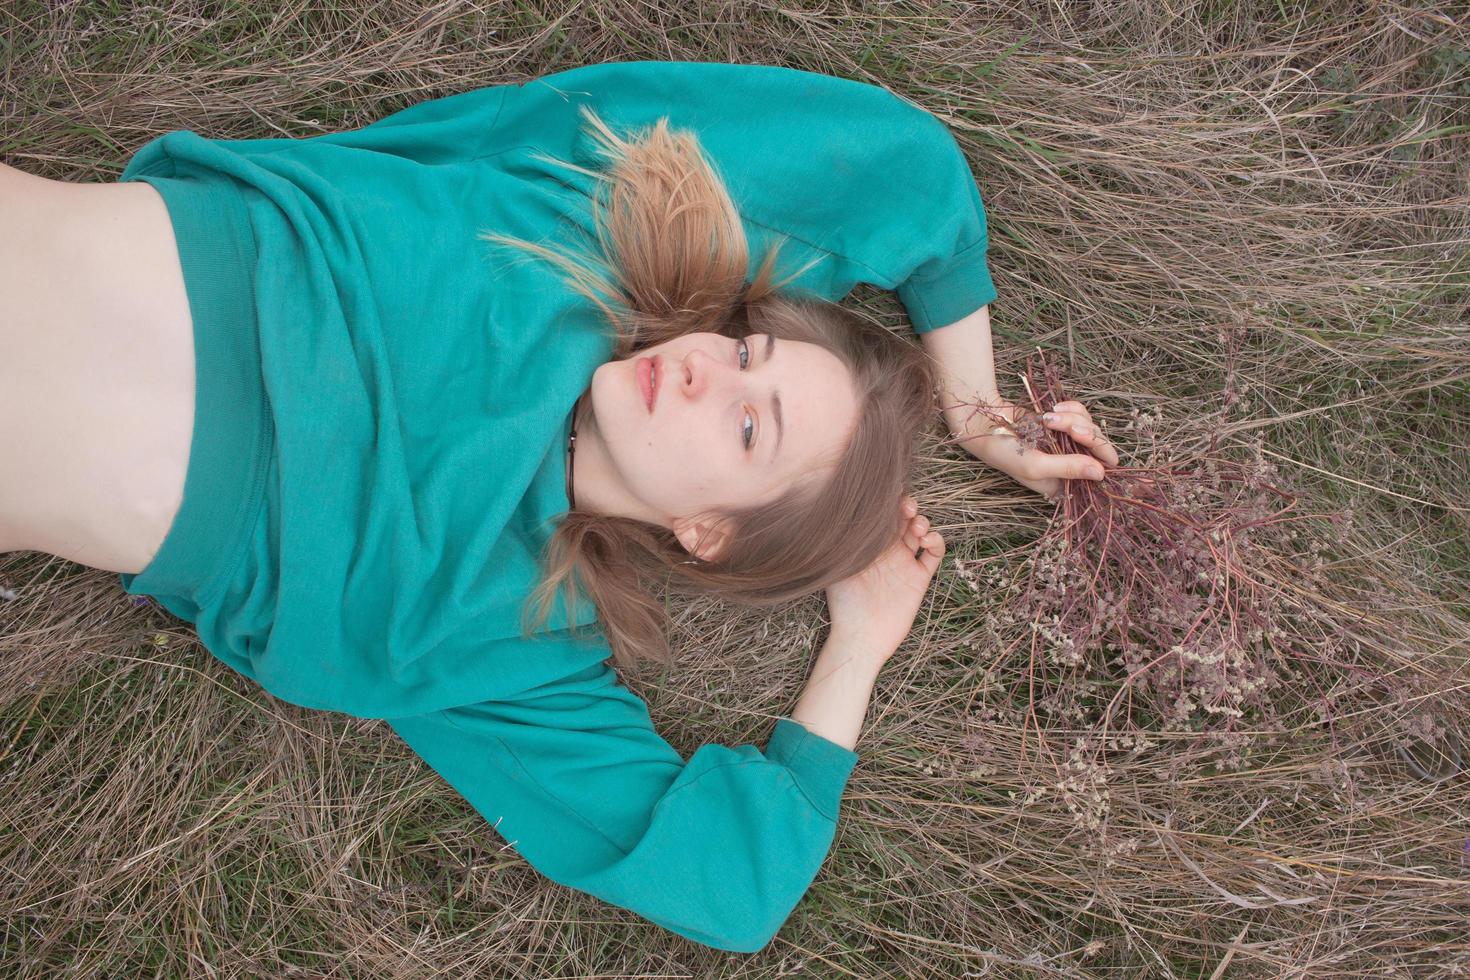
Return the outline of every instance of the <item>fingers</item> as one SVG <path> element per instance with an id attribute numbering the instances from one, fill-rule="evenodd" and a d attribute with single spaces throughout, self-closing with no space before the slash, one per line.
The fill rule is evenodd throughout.
<path id="1" fill-rule="evenodd" d="M 903 544 L 910 556 L 920 560 L 925 560 L 932 555 L 936 560 L 933 567 L 937 567 L 937 559 L 943 555 L 945 548 L 945 543 L 942 535 L 935 530 L 921 535 L 906 534 L 903 539 Z M 919 553 L 922 548 L 924 553 Z"/>
<path id="2" fill-rule="evenodd" d="M 913 497 L 905 495 L 900 501 L 901 523 L 901 539 L 910 554 L 914 555 L 931 575 L 935 572 L 945 552 L 945 543 L 941 533 L 930 530 L 929 519 L 917 513 L 917 502 Z"/>
<path id="3" fill-rule="evenodd" d="M 943 537 L 937 532 L 930 532 L 924 539 L 924 552 L 917 558 L 930 575 L 934 574 L 937 570 L 945 552 L 945 543 Z"/>
<path id="4" fill-rule="evenodd" d="M 929 523 L 926 517 L 919 516 L 908 522 L 902 533 L 902 538 L 905 545 L 912 552 L 917 550 L 926 538 L 938 532 L 929 532 Z"/>
<path id="5" fill-rule="evenodd" d="M 1081 479 L 1100 480 L 1106 475 L 1103 465 L 1094 457 L 1082 454 L 1045 454 L 1039 456 L 1035 463 L 1035 478 Z"/>
<path id="6" fill-rule="evenodd" d="M 1100 435 L 1100 430 L 1086 414 L 1068 411 L 1054 411 L 1043 414 L 1042 421 L 1046 426 L 1055 430 L 1073 434 L 1080 439 Z"/>
<path id="7" fill-rule="evenodd" d="M 908 527 L 911 520 L 917 516 L 918 508 L 916 499 L 909 495 L 904 495 L 900 498 L 899 515 L 897 527 L 898 533 L 902 534 Z"/>
<path id="8" fill-rule="evenodd" d="M 1113 466 L 1118 465 L 1119 459 L 1116 449 L 1093 422 L 1085 410 L 1076 402 L 1060 402 L 1051 411 L 1042 416 L 1043 424 L 1056 431 L 1064 432 L 1089 449 L 1096 457 Z"/>

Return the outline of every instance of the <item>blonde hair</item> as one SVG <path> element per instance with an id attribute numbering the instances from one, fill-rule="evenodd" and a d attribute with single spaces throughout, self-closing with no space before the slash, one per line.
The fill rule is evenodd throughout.
<path id="1" fill-rule="evenodd" d="M 558 590 L 563 591 L 570 622 L 575 589 L 581 589 L 598 609 L 616 663 L 627 668 L 642 660 L 669 662 L 668 617 L 655 592 L 658 586 L 688 595 L 710 594 L 745 606 L 770 607 L 807 595 L 867 568 L 894 539 L 899 498 L 905 491 L 918 435 L 936 413 L 934 366 L 924 350 L 848 309 L 820 298 L 779 289 L 810 265 L 777 284 L 771 279 L 781 241 L 765 254 L 754 280 L 747 286 L 748 245 L 739 213 L 693 134 L 669 129 L 667 116 L 624 139 L 615 133 L 586 105 L 581 107 L 601 154 L 612 162 L 605 173 L 542 157 L 595 178 L 592 212 L 600 254 L 563 254 L 529 241 L 498 234 L 481 235 L 486 240 L 529 250 L 564 270 L 568 285 L 597 304 L 614 334 L 614 360 L 688 333 L 705 331 L 738 338 L 754 332 L 818 345 L 838 356 L 850 374 L 860 413 L 843 453 L 828 472 L 798 482 L 775 501 L 713 516 L 733 534 L 715 561 L 692 560 L 670 529 L 641 521 L 573 510 L 562 521 L 542 552 L 543 579 L 526 600 L 536 606 L 534 620 L 521 620 L 527 634 L 544 624 Z"/>

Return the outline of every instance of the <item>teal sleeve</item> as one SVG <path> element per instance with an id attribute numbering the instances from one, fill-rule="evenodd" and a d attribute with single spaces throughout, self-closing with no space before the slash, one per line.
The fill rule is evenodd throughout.
<path id="1" fill-rule="evenodd" d="M 630 61 L 592 65 L 546 75 L 525 83 L 489 87 L 420 103 L 374 123 L 369 130 L 337 137 L 434 163 L 538 150 L 584 166 L 599 164 L 591 138 L 582 134 L 578 107 L 586 103 L 620 134 L 667 117 L 672 128 L 693 130 L 728 188 L 752 240 L 751 271 L 771 237 L 786 237 L 777 277 L 794 272 L 814 257 L 820 264 L 790 284 L 835 302 L 860 282 L 896 291 L 918 333 L 953 323 L 997 297 L 987 263 L 988 234 L 984 207 L 971 168 L 949 129 L 932 114 L 876 85 L 782 66 L 669 61 Z M 506 158 L 529 172 L 542 172 L 526 157 Z"/>
<path id="2" fill-rule="evenodd" d="M 785 718 L 778 719 L 764 752 L 751 745 L 704 744 L 686 761 L 653 730 L 645 703 L 617 681 L 613 668 L 604 663 L 511 700 L 487 702 L 388 721 L 391 727 L 492 825 L 532 866 L 550 879 L 628 909 L 681 936 L 723 950 L 754 953 L 770 941 L 810 885 L 831 846 L 843 790 L 858 755 Z"/>

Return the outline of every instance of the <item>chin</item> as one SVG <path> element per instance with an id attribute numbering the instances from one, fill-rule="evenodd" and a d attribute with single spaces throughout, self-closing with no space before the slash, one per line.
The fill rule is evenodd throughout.
<path id="1" fill-rule="evenodd" d="M 618 398 L 618 391 L 624 380 L 619 375 L 618 365 L 623 365 L 621 361 L 609 361 L 595 371 L 590 383 L 588 396 L 586 400 L 586 424 L 603 434 L 604 440 L 608 433 L 615 434 L 627 427 L 619 422 L 630 409 L 639 407 L 634 400 L 625 401 Z M 604 419 L 609 420 L 609 425 L 605 427 L 601 424 Z"/>
<path id="2" fill-rule="evenodd" d="M 630 358 L 607 362 L 595 372 L 592 385 L 593 399 L 601 406 L 611 406 L 612 417 L 636 412 L 645 418 L 647 414 L 647 407 L 637 386 L 636 361 L 643 354 L 637 354 Z"/>

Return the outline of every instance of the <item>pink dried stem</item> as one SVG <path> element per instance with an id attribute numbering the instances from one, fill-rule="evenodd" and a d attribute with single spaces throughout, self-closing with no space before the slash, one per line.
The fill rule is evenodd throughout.
<path id="1" fill-rule="evenodd" d="M 1145 681 L 1161 692 L 1164 680 L 1181 700 L 1197 690 L 1203 707 L 1226 715 L 1225 730 L 1232 731 L 1251 691 L 1265 685 L 1270 665 L 1253 652 L 1257 643 L 1278 657 L 1291 654 L 1277 642 L 1268 605 L 1288 589 L 1272 555 L 1262 551 L 1250 535 L 1320 515 L 1294 514 L 1298 498 L 1241 466 L 1216 455 L 1217 439 L 1213 432 L 1209 452 L 1189 465 L 1159 463 L 1143 466 L 1109 468 L 1105 481 L 1063 481 L 1051 527 L 1038 543 L 1038 550 L 1061 555 L 1049 581 L 1041 581 L 1039 562 L 1032 561 L 1020 600 L 1029 606 L 1032 625 L 1028 670 L 1028 709 L 1022 740 L 1035 719 L 1037 677 L 1044 665 L 1043 636 L 1060 644 L 1065 663 L 1077 664 L 1111 640 L 1131 665 L 1102 717 L 1103 740 L 1119 701 L 1127 694 L 1127 713 L 1131 717 L 1134 687 Z M 1041 355 L 1029 361 L 1024 378 L 1031 413 L 1042 413 L 1066 398 L 1056 368 Z M 1028 410 L 1023 406 L 1011 425 L 1031 433 L 1042 448 L 1063 454 L 1086 451 L 1067 435 L 1027 423 Z M 1272 495 L 1282 507 L 1273 513 L 1255 514 L 1263 495 Z M 1156 669 L 1173 658 L 1175 669 L 1161 676 Z M 1066 588 L 1069 577 L 1079 586 Z"/>

